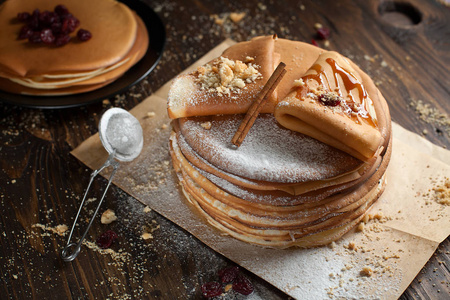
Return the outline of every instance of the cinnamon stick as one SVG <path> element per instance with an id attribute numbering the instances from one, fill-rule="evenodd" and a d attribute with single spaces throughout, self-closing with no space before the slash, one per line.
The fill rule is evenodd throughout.
<path id="1" fill-rule="evenodd" d="M 248 110 L 245 116 L 236 132 L 231 141 L 235 146 L 239 147 L 248 133 L 250 129 L 253 125 L 262 108 L 264 104 L 272 93 L 283 77 L 286 72 L 285 67 L 286 65 L 281 61 L 261 91 L 257 95 L 254 101 Z"/>

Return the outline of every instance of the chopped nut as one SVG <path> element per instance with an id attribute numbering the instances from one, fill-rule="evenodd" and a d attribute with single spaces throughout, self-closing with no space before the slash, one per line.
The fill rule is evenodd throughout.
<path id="1" fill-rule="evenodd" d="M 246 56 L 245 60 L 244 61 L 245 63 L 249 63 L 254 61 L 254 58 L 249 56 Z"/>
<path id="2" fill-rule="evenodd" d="M 149 118 L 152 118 L 157 115 L 156 114 L 155 112 L 147 112 L 146 116 Z"/>
<path id="3" fill-rule="evenodd" d="M 219 73 L 222 86 L 226 86 L 230 83 L 234 76 L 233 71 L 228 65 L 224 64 L 222 64 L 219 69 Z"/>
<path id="4" fill-rule="evenodd" d="M 104 224 L 109 224 L 116 220 L 117 220 L 117 218 L 114 211 L 110 209 L 106 209 L 108 210 L 104 211 L 101 217 L 101 223 Z"/>
<path id="5" fill-rule="evenodd" d="M 152 211 L 150 207 L 149 206 L 145 206 L 143 210 L 144 213 L 148 213 Z"/>
<path id="6" fill-rule="evenodd" d="M 297 80 L 294 80 L 294 87 L 298 87 L 306 85 L 305 84 L 302 78 L 301 78 Z"/>
<path id="7" fill-rule="evenodd" d="M 243 73 L 248 67 L 246 64 L 238 60 L 237 60 L 234 67 L 235 72 L 239 73 Z"/>
<path id="8" fill-rule="evenodd" d="M 206 68 L 202 66 L 199 66 L 197 69 L 198 73 L 202 75 L 204 75 L 206 72 Z"/>
<path id="9" fill-rule="evenodd" d="M 203 90 L 210 92 L 215 92 L 220 95 L 225 94 L 229 95 L 232 92 L 238 92 L 245 87 L 246 83 L 251 83 L 262 77 L 261 73 L 256 69 L 260 66 L 253 65 L 252 63 L 245 63 L 238 60 L 234 61 L 223 57 L 221 57 L 211 63 L 204 65 L 202 68 L 198 69 L 198 77 L 197 81 Z M 244 60 L 249 61 L 248 57 Z"/>

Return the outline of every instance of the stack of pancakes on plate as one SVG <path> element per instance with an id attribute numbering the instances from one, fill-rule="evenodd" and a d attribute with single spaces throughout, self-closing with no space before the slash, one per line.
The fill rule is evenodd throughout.
<path id="1" fill-rule="evenodd" d="M 240 240 L 268 247 L 308 247 L 324 245 L 336 240 L 355 226 L 383 192 L 385 184 L 385 173 L 391 154 L 391 127 L 389 111 L 385 100 L 370 78 L 351 61 L 335 52 L 330 52 L 311 45 L 270 36 L 264 36 L 233 45 L 218 58 L 190 73 L 178 76 L 172 84 L 168 98 L 168 112 L 173 121 L 173 129 L 170 139 L 170 150 L 174 167 L 186 198 L 214 227 Z M 263 88 L 279 62 L 285 62 L 287 73 L 270 96 L 240 147 L 233 146 L 231 141 L 255 96 Z"/>
<path id="2" fill-rule="evenodd" d="M 101 0 L 97 1 L 85 0 L 70 1 L 64 0 L 8 0 L 0 6 L 0 89 L 13 93 L 35 95 L 67 95 L 85 92 L 100 88 L 112 82 L 122 75 L 145 55 L 149 42 L 147 30 L 143 22 L 136 13 L 120 2 L 109 0 Z M 92 33 L 92 37 L 89 41 L 83 42 L 76 41 L 76 37 L 69 43 L 60 47 L 40 44 L 36 45 L 24 40 L 19 40 L 18 35 L 23 24 L 15 19 L 18 13 L 25 12 L 33 12 L 35 9 L 53 11 L 54 7 L 61 4 L 65 5 L 74 16 L 80 21 L 80 27 L 88 30 Z"/>

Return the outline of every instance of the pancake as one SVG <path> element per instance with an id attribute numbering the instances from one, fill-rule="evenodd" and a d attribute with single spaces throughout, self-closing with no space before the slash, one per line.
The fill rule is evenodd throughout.
<path id="1" fill-rule="evenodd" d="M 137 28 L 137 22 L 131 10 L 125 5 L 119 2 L 111 0 L 92 1 L 88 0 L 67 1 L 55 0 L 41 0 L 37 1 L 23 0 L 10 1 L 3 3 L 0 12 L 0 69 L 5 69 L 21 77 L 45 74 L 50 74 L 55 72 L 92 70 L 111 65 L 117 62 L 125 56 L 134 44 Z M 41 11 L 47 10 L 52 11 L 58 4 L 65 4 L 71 13 L 80 20 L 81 28 L 87 28 L 92 34 L 93 38 L 84 43 L 71 42 L 61 47 L 51 47 L 31 44 L 26 40 L 18 40 L 17 36 L 23 23 L 13 21 L 19 12 L 31 12 L 37 8 Z"/>
<path id="2" fill-rule="evenodd" d="M 386 183 L 385 172 L 390 160 L 392 144 L 390 117 L 387 103 L 370 78 L 352 62 L 335 52 L 329 52 L 313 46 L 272 36 L 256 38 L 248 42 L 237 44 L 225 51 L 222 56 L 201 67 L 197 71 L 179 76 L 174 80 L 168 96 L 168 110 L 173 129 L 169 143 L 173 165 L 187 201 L 215 228 L 240 240 L 266 247 L 309 247 L 325 245 L 339 238 L 355 226 L 381 195 Z M 270 97 L 240 146 L 234 146 L 231 141 L 249 106 L 280 61 L 285 63 L 287 73 Z M 231 81 L 240 75 L 233 67 L 243 62 L 238 60 L 251 52 L 254 60 L 265 61 L 258 69 L 262 71 L 255 81 L 251 81 L 240 90 L 223 93 L 221 62 L 226 62 L 232 73 Z M 364 114 L 349 117 L 342 111 L 330 109 L 323 102 L 337 99 L 305 99 L 313 93 L 333 93 L 365 110 Z M 205 89 L 204 73 L 215 73 L 210 76 L 214 84 Z M 332 67 L 327 59 L 332 59 L 337 64 L 338 72 Z M 256 54 L 265 44 L 265 54 Z M 231 52 L 234 60 L 223 57 Z M 358 87 L 350 88 L 346 79 Z M 338 74 L 342 68 L 346 74 Z M 352 78 L 344 78 L 348 73 Z"/>
<path id="3" fill-rule="evenodd" d="M 239 123 L 240 115 L 193 118 L 184 118 L 176 120 L 174 127 L 180 127 L 178 140 L 184 155 L 188 157 L 190 162 L 202 169 L 217 176 L 244 187 L 265 190 L 282 190 L 294 194 L 300 194 L 325 187 L 358 179 L 366 171 L 370 168 L 371 164 L 364 163 L 336 149 L 307 136 L 293 132 L 279 126 L 271 114 L 263 114 L 258 119 L 254 128 L 248 136 L 249 142 L 238 149 L 234 149 L 228 144 Z M 207 121 L 211 123 L 211 127 L 207 130 L 201 126 Z"/>
<path id="4" fill-rule="evenodd" d="M 47 0 L 38 2 L 32 1 L 10 1 L 5 2 L 0 9 L 0 29 L 0 78 L 0 89 L 13 93 L 36 95 L 60 95 L 80 93 L 96 89 L 112 82 L 121 76 L 144 56 L 147 50 L 149 42 L 147 30 L 139 16 L 122 3 L 110 0 L 95 1 L 95 3 L 86 0 L 71 2 L 66 5 L 71 13 L 79 19 L 81 24 L 79 28 L 88 28 L 94 37 L 86 42 L 73 41 L 60 47 L 41 45 L 34 45 L 25 40 L 17 40 L 17 34 L 23 24 L 13 20 L 18 12 L 33 11 L 36 7 L 43 11 L 52 9 L 62 1 Z M 4 79 L 12 80 L 12 84 L 8 84 Z"/>
<path id="5" fill-rule="evenodd" d="M 87 92 L 98 89 L 109 84 L 115 80 L 106 81 L 98 84 L 82 85 L 72 86 L 64 88 L 53 90 L 41 90 L 30 88 L 25 87 L 21 85 L 15 83 L 8 79 L 2 78 L 0 76 L 0 89 L 9 92 L 19 94 L 37 96 L 46 96 L 69 95 Z"/>
<path id="6" fill-rule="evenodd" d="M 255 243 L 266 246 L 277 247 L 303 246 L 305 236 L 312 242 L 312 236 L 320 234 L 321 238 L 333 238 L 344 233 L 353 226 L 344 226 L 350 222 L 355 223 L 379 196 L 384 188 L 384 182 L 383 175 L 389 161 L 390 153 L 386 158 L 383 163 L 370 178 L 361 185 L 344 193 L 334 194 L 319 201 L 313 201 L 297 205 L 293 203 L 286 202 L 281 207 L 270 202 L 263 204 L 244 200 L 218 188 L 185 160 L 177 147 L 177 141 L 174 133 L 170 141 L 172 155 L 175 169 L 180 178 L 181 184 L 190 202 L 216 227 L 226 231 L 237 238 L 248 242 L 250 235 Z"/>
<path id="7" fill-rule="evenodd" d="M 124 58 L 114 65 L 88 73 L 83 76 L 63 79 L 55 79 L 35 81 L 29 78 L 7 78 L 16 85 L 0 84 L 0 88 L 8 92 L 17 93 L 39 95 L 45 95 L 60 94 L 70 90 L 72 94 L 77 92 L 85 91 L 85 88 L 92 84 L 93 89 L 113 81 L 124 74 L 130 68 L 144 56 L 149 43 L 148 36 L 145 25 L 139 17 L 135 14 L 138 24 L 138 28 L 136 40 L 133 46 Z"/>

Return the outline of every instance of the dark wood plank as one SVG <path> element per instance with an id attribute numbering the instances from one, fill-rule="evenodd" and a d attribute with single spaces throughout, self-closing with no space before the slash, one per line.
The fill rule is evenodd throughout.
<path id="1" fill-rule="evenodd" d="M 332 29 L 328 49 L 338 51 L 350 57 L 372 76 L 389 102 L 393 121 L 441 146 L 450 147 L 449 125 L 437 122 L 430 116 L 421 115 L 412 104 L 420 100 L 438 112 L 448 114 L 450 110 L 448 78 L 450 58 L 449 44 L 450 10 L 434 0 L 421 1 L 417 0 L 398 1 L 412 6 L 392 7 L 385 1 L 346 0 L 342 1 L 287 1 L 282 5 L 276 1 L 239 1 L 145 0 L 159 14 L 166 25 L 168 38 L 166 49 L 159 66 L 142 82 L 125 93 L 99 103 L 74 109 L 48 110 L 29 109 L 6 104 L 0 104 L 0 256 L 0 272 L 4 275 L 0 285 L 1 298 L 10 299 L 88 298 L 95 299 L 194 299 L 201 298 L 200 284 L 217 278 L 217 270 L 234 264 L 210 249 L 186 232 L 154 212 L 143 213 L 143 205 L 115 187 L 109 191 L 103 207 L 112 209 L 118 214 L 118 221 L 104 226 L 96 219 L 87 239 L 92 241 L 106 229 L 114 229 L 120 237 L 112 248 L 116 254 L 101 253 L 85 246 L 73 264 L 63 263 L 59 258 L 59 251 L 67 238 L 47 231 L 60 224 L 70 225 L 89 179 L 90 171 L 70 155 L 70 151 L 95 132 L 102 112 L 113 105 L 130 109 L 227 37 L 241 42 L 257 35 L 277 33 L 281 37 L 309 42 L 315 38 L 314 23 L 320 23 Z M 445 299 L 449 292 L 449 261 L 450 239 L 446 239 L 400 299 Z M 286 295 L 252 274 L 246 273 L 256 287 L 256 291 L 265 299 L 286 299 Z M 94 183 L 94 192 L 90 197 L 99 197 L 107 182 L 99 177 Z M 246 12 L 245 18 L 240 23 L 233 23 L 228 17 L 230 12 Z M 144 226 L 153 229 L 153 238 L 145 241 L 140 237 Z M 87 218 L 96 204 L 91 202 L 83 213 Z M 225 20 L 222 25 L 216 24 L 214 14 Z M 36 224 L 46 225 L 47 230 L 39 228 Z M 325 41 L 318 41 L 319 45 L 325 46 Z"/>

